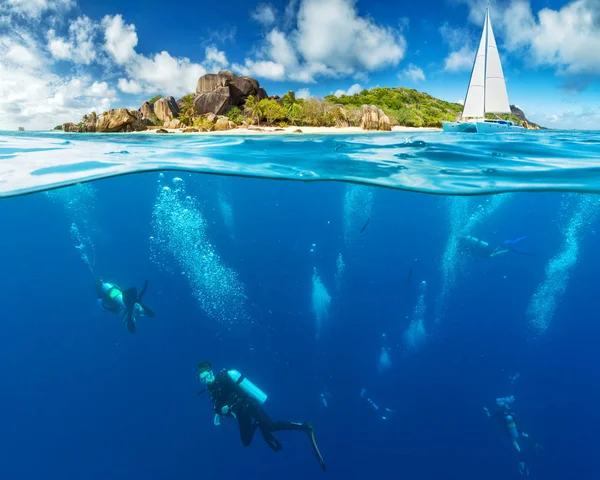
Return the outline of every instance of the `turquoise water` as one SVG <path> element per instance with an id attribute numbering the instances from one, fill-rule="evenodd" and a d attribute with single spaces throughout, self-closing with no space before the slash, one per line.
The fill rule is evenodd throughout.
<path id="1" fill-rule="evenodd" d="M 0 133 L 0 196 L 0 219 L 0 306 L 0 360 L 2 431 L 0 438 L 0 478 L 85 480 L 268 479 L 304 480 L 323 475 L 305 435 L 278 431 L 284 450 L 273 453 L 258 432 L 249 448 L 242 445 L 236 420 L 225 418 L 215 427 L 213 406 L 195 376 L 198 362 L 209 359 L 216 368 L 238 369 L 269 396 L 264 407 L 273 420 L 312 421 L 330 480 L 369 478 L 496 480 L 519 478 L 519 461 L 526 461 L 534 480 L 600 479 L 600 465 L 596 451 L 600 396 L 598 296 L 600 195 L 580 192 L 598 192 L 599 132 L 533 132 L 499 135 L 451 135 L 435 132 L 346 135 L 90 135 L 55 133 Z M 137 333 L 131 334 L 118 315 L 101 309 L 95 287 L 98 278 L 125 288 L 149 286 L 143 300 L 157 315 L 136 319 Z M 494 408 L 496 398 L 515 395 L 516 425 L 531 436 L 519 439 L 523 452 L 516 452 L 503 424 L 489 419 L 482 407 Z"/>
<path id="2" fill-rule="evenodd" d="M 468 135 L 433 132 L 369 134 L 277 135 L 163 135 L 151 134 L 117 135 L 46 133 L 32 132 L 0 133 L 0 196 L 6 197 L 122 174 L 162 170 L 185 170 L 204 173 L 305 181 L 330 180 L 345 181 L 427 193 L 468 195 L 518 191 L 558 190 L 584 192 L 600 192 L 600 132 L 535 131 L 523 133 L 495 135 Z"/>

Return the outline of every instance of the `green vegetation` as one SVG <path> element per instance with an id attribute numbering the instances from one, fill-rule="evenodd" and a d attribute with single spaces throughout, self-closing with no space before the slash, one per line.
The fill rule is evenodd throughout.
<path id="1" fill-rule="evenodd" d="M 233 107 L 227 111 L 226 115 L 230 121 L 234 122 L 236 125 L 240 125 L 244 121 L 244 117 L 241 110 L 237 107 Z"/>
<path id="2" fill-rule="evenodd" d="M 189 126 L 193 124 L 195 115 L 195 106 L 193 101 L 194 95 L 192 94 L 188 94 L 181 99 L 180 111 L 178 117 L 178 118 L 184 125 Z"/>
<path id="3" fill-rule="evenodd" d="M 147 101 L 151 104 L 153 104 L 160 99 L 164 97 L 160 94 L 157 94 L 149 100 Z"/>
<path id="4" fill-rule="evenodd" d="M 443 121 L 454 121 L 462 113 L 462 106 L 457 103 L 446 102 L 414 89 L 399 88 L 377 88 L 370 90 L 364 90 L 357 94 L 349 96 L 343 95 L 339 97 L 331 95 L 325 97 L 326 101 L 333 104 L 340 104 L 345 106 L 358 108 L 364 104 L 377 106 L 383 110 L 390 118 L 391 123 L 405 126 L 424 127 L 440 127 Z"/>
<path id="5" fill-rule="evenodd" d="M 256 120 L 259 126 L 260 124 L 260 120 L 262 113 L 260 106 L 260 102 L 258 98 L 253 95 L 247 97 L 244 108 L 245 113 L 249 116 L 252 121 Z"/>
<path id="6" fill-rule="evenodd" d="M 508 120 L 513 122 L 519 125 L 522 123 L 522 120 L 512 114 L 486 114 L 486 118 L 489 119 L 493 119 L 500 118 L 504 120 Z"/>

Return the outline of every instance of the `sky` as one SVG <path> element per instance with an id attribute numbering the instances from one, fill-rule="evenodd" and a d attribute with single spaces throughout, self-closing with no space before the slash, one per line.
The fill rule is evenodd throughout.
<path id="1" fill-rule="evenodd" d="M 463 102 L 483 22 L 486 0 L 423 0 L 418 2 L 373 0 L 278 0 L 271 2 L 229 0 L 226 6 L 210 2 L 188 2 L 92 0 L 0 0 L 0 129 L 48 129 L 68 121 L 77 121 L 88 111 L 102 112 L 116 107 L 139 108 L 142 102 L 159 93 L 177 98 L 194 91 L 200 75 L 225 69 L 257 78 L 271 96 L 293 90 L 301 97 L 358 92 L 364 88 L 401 86 L 417 89 L 448 101 Z M 491 2 L 491 18 L 502 61 L 510 102 L 522 108 L 530 120 L 552 128 L 600 129 L 600 0 L 498 0 Z"/>

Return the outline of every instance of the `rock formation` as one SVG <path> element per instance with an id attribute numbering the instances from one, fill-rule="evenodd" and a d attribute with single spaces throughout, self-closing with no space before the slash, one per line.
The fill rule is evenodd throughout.
<path id="1" fill-rule="evenodd" d="M 142 114 L 144 118 L 151 119 L 154 115 L 154 105 L 147 101 L 141 105 L 141 106 L 139 110 Z"/>
<path id="2" fill-rule="evenodd" d="M 511 113 L 515 116 L 520 120 L 523 127 L 527 129 L 538 130 L 543 128 L 527 119 L 524 113 L 520 108 L 515 105 L 510 105 Z"/>
<path id="3" fill-rule="evenodd" d="M 137 117 L 124 108 L 111 110 L 99 118 L 96 123 L 96 132 L 112 132 L 127 131 L 127 126 L 133 124 Z"/>
<path id="4" fill-rule="evenodd" d="M 229 108 L 234 107 L 238 107 L 242 108 L 248 96 L 254 95 L 260 98 L 267 98 L 266 91 L 260 87 L 259 82 L 251 77 L 239 76 L 228 70 L 223 70 L 216 74 L 204 74 L 198 81 L 194 102 L 195 110 L 198 115 L 210 113 L 217 115 L 223 114 Z"/>
<path id="5" fill-rule="evenodd" d="M 389 117 L 379 108 L 373 105 L 362 105 L 361 110 L 361 120 L 360 127 L 365 130 L 371 130 L 390 131 L 391 129 Z"/>
<path id="6" fill-rule="evenodd" d="M 165 122 L 172 120 L 173 118 L 177 118 L 180 109 L 173 96 L 168 97 L 159 99 L 154 104 L 154 113 L 159 120 Z"/>
<path id="7" fill-rule="evenodd" d="M 165 128 L 170 128 L 174 129 L 179 128 L 183 128 L 186 126 L 178 119 L 174 119 L 163 123 L 165 124 L 162 126 Z"/>

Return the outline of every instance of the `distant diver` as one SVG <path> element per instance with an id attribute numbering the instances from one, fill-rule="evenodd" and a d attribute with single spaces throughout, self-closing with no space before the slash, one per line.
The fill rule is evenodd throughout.
<path id="1" fill-rule="evenodd" d="M 364 233 L 368 227 L 369 226 L 371 217 L 368 217 L 364 224 L 362 226 L 360 230 L 360 234 Z"/>
<path id="2" fill-rule="evenodd" d="M 198 365 L 197 374 L 198 380 L 205 383 L 206 387 L 200 392 L 209 391 L 215 414 L 214 419 L 214 425 L 220 425 L 220 418 L 224 417 L 237 419 L 242 443 L 245 446 L 249 446 L 258 427 L 265 441 L 272 450 L 277 451 L 283 449 L 282 445 L 273 433 L 279 431 L 301 431 L 306 433 L 311 442 L 312 447 L 322 469 L 326 471 L 326 465 L 317 445 L 312 424 L 307 422 L 302 423 L 287 421 L 272 421 L 261 405 L 268 399 L 266 394 L 236 370 L 223 369 L 216 376 L 213 372 L 211 362 L 203 361 Z"/>
<path id="3" fill-rule="evenodd" d="M 97 301 L 101 308 L 106 311 L 117 314 L 122 314 L 122 319 L 131 333 L 136 333 L 136 316 L 142 316 L 153 317 L 155 312 L 141 301 L 148 287 L 148 281 L 146 280 L 142 289 L 138 295 L 136 286 L 125 290 L 114 284 L 98 279 L 96 282 L 96 291 Z"/>
<path id="4" fill-rule="evenodd" d="M 518 428 L 515 419 L 515 415 L 511 407 L 515 400 L 514 396 L 496 398 L 496 408 L 491 414 L 487 407 L 483 407 L 488 417 L 498 422 L 507 433 L 514 447 L 519 455 L 519 462 L 518 466 L 520 474 L 525 476 L 529 476 L 529 469 L 525 460 L 525 456 L 518 441 L 521 438 L 531 439 L 529 435 Z M 539 443 L 534 442 L 536 451 L 542 448 Z"/>
<path id="5" fill-rule="evenodd" d="M 494 248 L 487 242 L 472 236 L 465 236 L 461 238 L 465 247 L 471 252 L 477 256 L 485 258 L 493 258 L 497 256 L 511 252 L 528 256 L 534 256 L 535 254 L 530 252 L 524 251 L 515 247 L 515 245 L 528 237 L 525 236 L 520 237 L 513 239 L 503 241 L 502 244 Z"/>
<path id="6" fill-rule="evenodd" d="M 375 411 L 378 417 L 382 420 L 389 420 L 390 414 L 394 414 L 395 411 L 385 407 L 382 407 L 375 402 L 369 397 L 368 397 L 366 393 L 366 389 L 362 388 L 360 394 L 360 398 L 364 400 L 371 409 Z"/>

